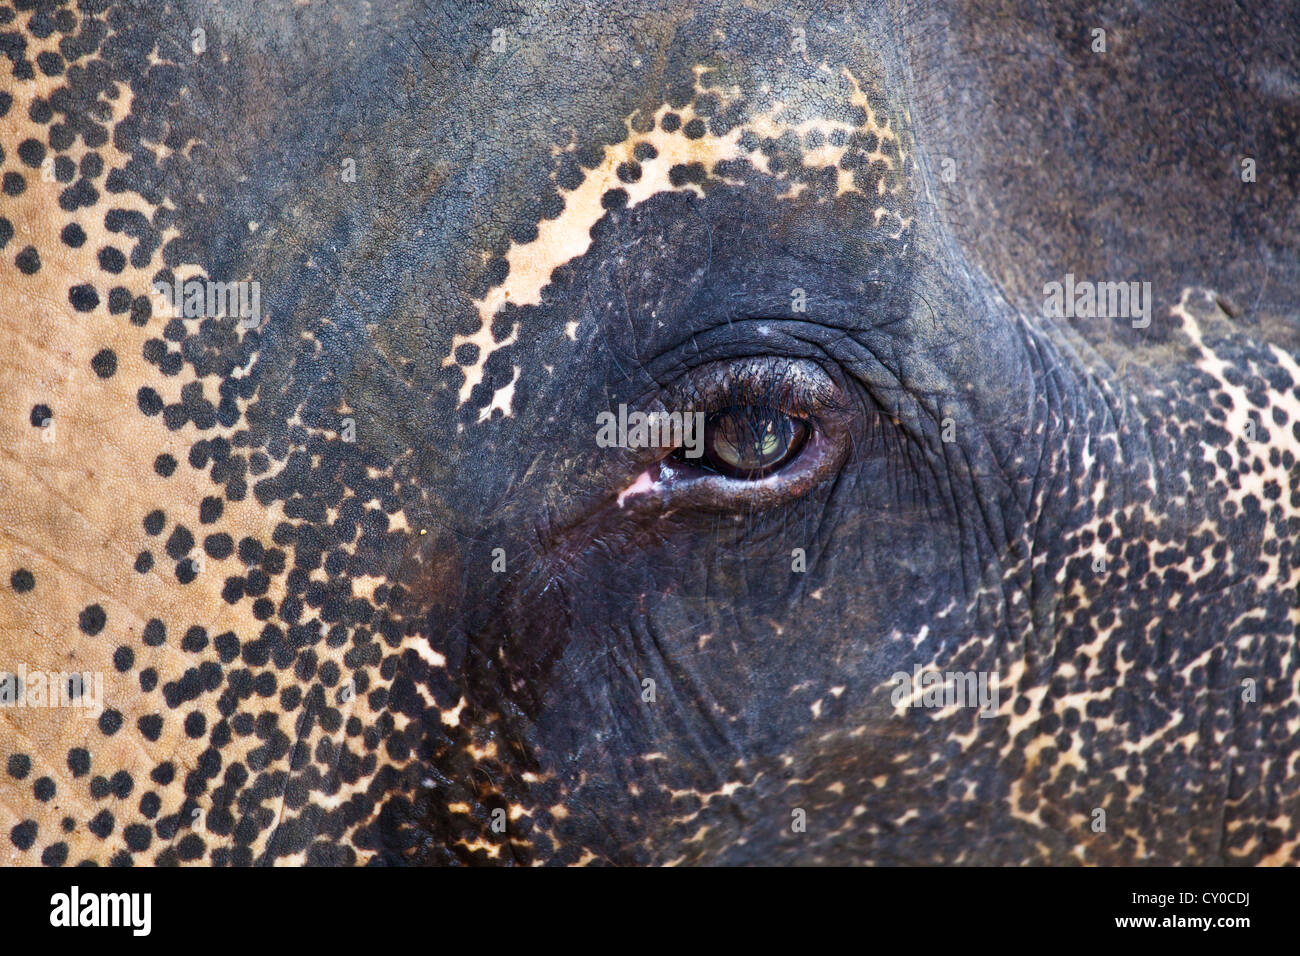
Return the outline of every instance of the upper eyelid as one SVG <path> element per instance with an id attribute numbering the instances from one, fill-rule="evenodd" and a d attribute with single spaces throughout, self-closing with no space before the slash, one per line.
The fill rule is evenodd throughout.
<path id="1" fill-rule="evenodd" d="M 749 357 L 728 362 L 717 362 L 689 372 L 671 391 L 680 406 L 711 412 L 730 406 L 762 406 L 774 408 L 793 416 L 812 418 L 836 405 L 838 389 L 824 370 L 811 371 L 812 364 L 806 360 Z"/>

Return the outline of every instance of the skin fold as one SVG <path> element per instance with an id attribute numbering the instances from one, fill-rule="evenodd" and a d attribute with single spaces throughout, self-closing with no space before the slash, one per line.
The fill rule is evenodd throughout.
<path id="1" fill-rule="evenodd" d="M 524 3 L 114 3 L 0 3 L 0 806 L 0 860 L 15 865 L 794 864 L 1285 864 L 1300 861 L 1300 608 L 1300 259 L 1299 19 L 1280 4 Z M 805 424 L 787 464 L 762 475 L 732 477 L 671 449 L 598 444 L 601 414 L 749 410 Z M 1054 313 L 1049 289 L 1135 282 L 1123 314 Z M 173 317 L 159 287 L 243 283 L 245 315 L 202 303 Z M 936 702 L 895 691 L 926 672 L 970 674 L 983 700 Z"/>

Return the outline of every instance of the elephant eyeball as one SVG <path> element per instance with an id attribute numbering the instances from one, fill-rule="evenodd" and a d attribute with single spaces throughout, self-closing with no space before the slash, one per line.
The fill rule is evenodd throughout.
<path id="1" fill-rule="evenodd" d="M 713 415 L 706 421 L 704 440 L 704 463 L 722 475 L 747 480 L 761 478 L 779 469 L 798 454 L 808 436 L 809 424 L 775 409 L 752 406 L 731 406 Z"/>

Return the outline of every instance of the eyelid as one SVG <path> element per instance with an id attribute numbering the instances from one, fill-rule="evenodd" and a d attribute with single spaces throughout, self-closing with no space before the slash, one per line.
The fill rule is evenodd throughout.
<path id="1" fill-rule="evenodd" d="M 684 407 L 712 414 L 731 406 L 754 406 L 774 409 L 793 417 L 807 419 L 815 424 L 820 414 L 835 409 L 840 403 L 838 390 L 828 375 L 816 365 L 805 360 L 798 360 L 758 357 L 714 364 L 693 371 L 676 390 L 677 403 Z"/>

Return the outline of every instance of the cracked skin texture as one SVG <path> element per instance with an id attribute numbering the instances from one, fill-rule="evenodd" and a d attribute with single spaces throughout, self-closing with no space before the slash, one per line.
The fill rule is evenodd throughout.
<path id="1" fill-rule="evenodd" d="M 1065 8 L 639 4 L 630 12 L 581 4 L 439 5 L 0 3 L 0 323 L 0 672 L 101 674 L 104 706 L 0 709 L 0 859 L 16 864 L 795 863 L 1294 863 L 1298 857 L 1300 658 L 1296 655 L 1300 429 L 1294 195 L 1299 168 L 1294 28 L 1260 12 L 1069 5 Z M 637 472 L 628 459 L 598 455 L 584 428 L 599 410 L 656 396 L 683 367 L 755 355 L 754 316 L 768 323 L 764 347 L 834 364 L 878 425 L 832 484 L 730 521 L 684 512 L 646 519 L 611 505 Z M 1042 319 L 1040 286 L 1064 275 L 1153 282 L 1152 325 Z M 895 710 L 885 681 L 915 665 L 999 673 L 998 715 Z M 150 284 L 189 278 L 259 281 L 265 322 L 255 330 L 223 317 L 167 318 Z M 1248 186 L 1234 172 L 1247 149 L 1260 173 Z M 1088 48 L 1095 24 L 1109 28 L 1104 60 Z M 791 548 L 808 551 L 806 578 L 788 573 Z M 812 304 L 803 318 L 788 314 L 795 286 Z M 640 699 L 645 676 L 659 685 L 657 708 Z M 939 439 L 943 418 L 957 423 L 956 448 Z"/>

